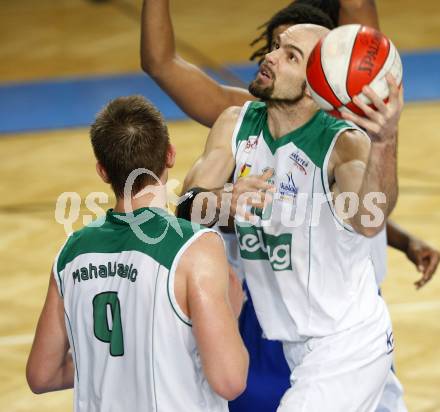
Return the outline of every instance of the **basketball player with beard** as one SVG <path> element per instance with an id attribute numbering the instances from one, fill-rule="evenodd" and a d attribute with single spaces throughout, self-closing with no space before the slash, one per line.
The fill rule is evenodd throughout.
<path id="1" fill-rule="evenodd" d="M 197 66 L 188 62 L 176 53 L 174 34 L 167 0 L 154 1 L 144 0 L 142 21 L 141 50 L 142 69 L 148 74 L 169 94 L 180 108 L 192 118 L 202 124 L 211 127 L 223 110 L 233 105 L 241 105 L 254 98 L 247 90 L 239 87 L 231 87 L 220 84 L 206 74 Z M 264 45 L 252 54 L 251 60 L 261 59 L 271 50 L 273 41 L 280 34 L 289 27 L 295 24 L 309 23 L 318 24 L 331 29 L 339 25 L 355 23 L 366 25 L 380 30 L 375 0 L 297 0 L 276 13 L 261 27 L 263 31 L 251 44 L 255 45 L 262 41 Z M 379 286 L 385 275 L 385 251 L 383 247 L 388 242 L 389 246 L 403 252 L 421 274 L 421 278 L 414 282 L 417 289 L 429 282 L 436 271 L 440 260 L 440 252 L 428 244 L 389 220 L 386 229 L 378 242 L 379 267 L 377 278 Z"/>
<path id="2" fill-rule="evenodd" d="M 221 85 L 207 75 L 195 65 L 186 61 L 176 53 L 173 29 L 167 0 L 153 2 L 145 0 L 143 8 L 141 57 L 143 69 L 160 85 L 189 116 L 203 124 L 211 126 L 224 109 L 231 105 L 241 105 L 253 97 L 245 89 Z M 280 396 L 288 386 L 288 378 L 289 372 L 279 344 L 261 337 L 261 328 L 255 316 L 252 300 L 248 299 L 245 303 L 240 318 L 240 329 L 251 358 L 248 384 L 245 393 L 230 404 L 230 411 L 237 412 L 250 410 L 265 412 L 274 410 Z M 358 23 L 378 28 L 378 19 L 375 2 L 370 0 L 355 2 L 343 0 L 298 0 L 275 13 L 262 27 L 262 32 L 251 45 L 263 42 L 263 46 L 253 53 L 251 59 L 261 59 L 270 49 L 275 38 L 291 25 L 301 23 L 313 23 L 332 28 L 339 24 Z M 371 240 L 372 246 L 372 255 L 377 282 L 379 286 L 386 274 L 386 257 L 387 231 L 389 245 L 405 253 L 423 275 L 415 286 L 420 287 L 430 280 L 438 265 L 439 253 L 421 240 L 403 230 L 392 222 L 388 220 L 387 228 Z M 381 402 L 381 406 L 393 411 L 404 411 L 401 385 L 392 373 L 386 388 L 390 389 L 386 404 Z M 240 269 L 236 251 L 229 247 L 229 259 L 239 273 Z M 222 233 L 229 245 L 235 244 L 231 234 Z"/>
<path id="3" fill-rule="evenodd" d="M 369 132 L 369 136 L 351 123 L 335 119 L 317 108 L 305 86 L 305 71 L 307 59 L 314 45 L 328 30 L 316 25 L 296 25 L 285 31 L 276 41 L 273 50 L 267 54 L 249 91 L 262 102 L 251 101 L 240 107 L 232 107 L 223 112 L 212 128 L 203 154 L 190 171 L 185 182 L 185 188 L 203 188 L 217 195 L 219 210 L 224 191 L 223 187 L 233 172 L 232 213 L 236 218 L 236 231 L 246 278 L 257 316 L 266 338 L 282 342 L 285 356 L 291 370 L 291 387 L 284 396 L 279 407 L 280 412 L 296 410 L 319 411 L 374 411 L 379 402 L 392 361 L 393 342 L 390 318 L 384 302 L 378 294 L 370 254 L 370 238 L 380 232 L 385 224 L 384 218 L 378 225 L 365 225 L 372 215 L 363 202 L 372 192 L 385 194 L 386 202 L 376 204 L 386 220 L 397 201 L 396 144 L 398 122 L 403 106 L 402 93 L 392 78 L 388 77 L 390 96 L 387 105 L 368 87 L 362 91 L 373 101 L 376 111 L 355 99 L 355 103 L 366 113 L 366 118 L 343 114 L 346 118 Z M 335 194 L 352 192 L 358 196 L 360 208 L 348 220 L 332 201 L 318 203 L 314 200 L 331 195 L 330 187 Z M 245 194 L 254 196 L 253 209 L 245 211 L 245 216 L 252 219 L 252 224 L 242 222 L 236 212 L 244 206 L 238 201 Z M 301 225 L 286 225 L 285 218 L 298 212 L 302 206 L 305 218 Z M 294 167 L 292 157 L 302 159 L 303 171 Z"/>

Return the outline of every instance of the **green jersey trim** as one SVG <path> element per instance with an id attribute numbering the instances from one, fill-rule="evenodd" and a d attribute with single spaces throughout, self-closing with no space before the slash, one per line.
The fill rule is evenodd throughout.
<path id="1" fill-rule="evenodd" d="M 177 217 L 157 208 L 142 208 L 134 211 L 132 215 L 114 212 L 110 209 L 107 213 L 106 218 L 102 225 L 96 226 L 94 222 L 71 235 L 62 250 L 57 260 L 56 273 L 62 272 L 68 263 L 72 262 L 78 256 L 88 253 L 119 253 L 133 251 L 138 251 L 149 256 L 168 269 L 170 269 L 175 255 L 183 244 L 196 232 L 202 227 Z M 147 236 L 152 242 L 144 241 L 142 235 Z"/>
<path id="2" fill-rule="evenodd" d="M 347 127 L 341 129 L 335 134 L 326 154 L 324 161 L 323 167 L 321 169 L 321 180 L 327 199 L 327 204 L 334 218 L 339 225 L 346 230 L 351 233 L 357 233 L 350 224 L 343 221 L 338 215 L 334 207 L 333 200 L 332 200 L 330 187 L 328 179 L 328 165 L 332 152 L 337 140 L 342 134 L 348 130 L 357 130 L 365 133 L 360 129 L 353 125 L 347 123 Z"/>
<path id="3" fill-rule="evenodd" d="M 53 267 L 52 272 L 53 270 L 53 275 L 57 284 L 58 290 L 61 297 L 62 298 L 64 298 L 64 291 L 63 280 L 58 270 L 58 264 L 59 258 L 65 247 L 71 235 L 71 233 L 70 233 L 60 249 L 54 261 Z"/>
<path id="4" fill-rule="evenodd" d="M 232 142 L 232 150 L 235 158 L 238 147 L 241 142 L 245 142 L 251 137 L 256 137 L 262 134 L 264 140 L 273 156 L 279 148 L 291 143 L 295 145 L 305 153 L 317 167 L 322 168 L 326 155 L 335 135 L 342 129 L 353 128 L 348 122 L 334 118 L 322 110 L 318 110 L 307 122 L 298 128 L 278 138 L 274 138 L 270 132 L 267 119 L 268 117 L 268 111 L 265 103 L 258 101 L 245 102 L 233 133 Z"/>
<path id="5" fill-rule="evenodd" d="M 305 153 L 317 167 L 322 168 L 326 155 L 335 135 L 342 129 L 350 128 L 349 123 L 334 118 L 323 111 L 319 110 L 302 126 L 277 139 L 273 138 L 268 126 L 267 117 L 263 127 L 263 137 L 272 154 L 275 154 L 277 149 L 290 143 L 292 143 Z"/>
<path id="6" fill-rule="evenodd" d="M 232 139 L 232 147 L 234 158 L 239 145 L 243 141 L 247 141 L 250 136 L 258 136 L 260 133 L 266 118 L 266 111 L 267 111 L 265 103 L 258 101 L 249 101 L 244 104 L 235 128 Z"/>
<path id="7" fill-rule="evenodd" d="M 309 237 L 308 258 L 308 267 L 307 288 L 307 293 L 309 297 L 310 273 L 311 275 L 311 258 L 312 252 L 311 254 L 312 242 L 312 225 L 313 213 L 315 188 L 315 184 L 316 166 L 314 168 L 313 174 L 312 195 L 312 200 L 311 213 L 312 219 L 310 220 L 309 229 Z"/>
<path id="8" fill-rule="evenodd" d="M 72 348 L 74 356 L 75 361 L 74 362 L 75 369 L 77 381 L 79 384 L 79 378 L 78 365 L 76 353 L 76 349 L 74 340 L 74 336 L 72 331 L 71 322 L 69 317 L 64 307 L 64 312 L 68 322 L 67 322 L 69 327 L 70 335 L 72 342 L 73 348 Z"/>
<path id="9" fill-rule="evenodd" d="M 160 267 L 160 265 L 157 269 L 155 282 L 153 302 L 153 318 L 151 330 L 151 334 L 152 364 L 152 372 L 153 388 L 155 407 L 156 412 L 157 410 L 157 395 L 156 391 L 155 370 L 155 353 L 154 349 L 155 347 L 154 343 L 155 339 L 154 331 L 155 327 L 155 313 L 156 307 L 157 289 L 157 285 L 159 277 Z"/>
<path id="10" fill-rule="evenodd" d="M 276 150 L 281 147 L 291 142 L 295 143 L 298 147 L 297 140 L 301 141 L 305 133 L 309 134 L 311 128 L 313 128 L 315 120 L 319 116 L 320 112 L 316 112 L 305 124 L 294 130 L 278 138 L 274 138 L 271 133 L 269 129 L 267 118 L 267 112 L 266 110 L 265 120 L 263 126 L 263 137 L 272 154 L 275 154 Z"/>
<path id="11" fill-rule="evenodd" d="M 169 271 L 167 281 L 167 293 L 170 304 L 172 309 L 176 315 L 182 322 L 188 326 L 192 327 L 192 322 L 190 318 L 186 315 L 180 307 L 175 296 L 174 289 L 175 274 L 179 262 L 182 256 L 189 247 L 201 236 L 206 233 L 214 233 L 220 236 L 219 233 L 214 230 L 210 229 L 203 229 L 198 232 L 192 237 L 182 246 L 177 255 L 176 255 L 171 268 Z"/>
<path id="12" fill-rule="evenodd" d="M 235 126 L 234 129 L 231 140 L 231 148 L 233 157 L 235 158 L 236 152 L 238 145 L 238 143 L 237 138 L 240 131 L 241 125 L 242 127 L 243 120 L 250 104 L 253 103 L 250 101 L 246 101 L 248 102 L 245 102 L 241 110 Z"/>

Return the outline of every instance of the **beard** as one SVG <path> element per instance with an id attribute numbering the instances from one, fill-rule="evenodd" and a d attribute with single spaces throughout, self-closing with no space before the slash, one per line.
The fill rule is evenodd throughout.
<path id="1" fill-rule="evenodd" d="M 265 87 L 259 84 L 258 80 L 253 80 L 249 85 L 248 90 L 253 96 L 262 100 L 262 101 L 266 101 L 270 100 L 274 90 L 274 79 L 271 85 Z"/>
<path id="2" fill-rule="evenodd" d="M 282 104 L 288 104 L 292 105 L 297 103 L 305 97 L 306 91 L 306 81 L 303 81 L 299 91 L 296 95 L 288 97 L 282 98 L 273 97 L 274 90 L 275 78 L 273 78 L 273 83 L 269 86 L 263 87 L 257 80 L 253 80 L 248 87 L 248 91 L 255 97 L 260 99 L 265 102 L 269 103 Z"/>

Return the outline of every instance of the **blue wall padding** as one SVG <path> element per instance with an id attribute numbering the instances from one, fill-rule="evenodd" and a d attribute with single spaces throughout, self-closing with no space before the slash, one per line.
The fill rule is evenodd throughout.
<path id="1" fill-rule="evenodd" d="M 172 101 L 149 77 L 142 73 L 62 79 L 21 83 L 0 84 L 0 133 L 20 132 L 45 129 L 53 129 L 86 126 L 92 122 L 97 111 L 109 100 L 118 96 L 137 94 L 142 94 L 149 98 L 161 111 L 167 120 L 177 120 L 186 119 L 185 115 Z M 402 53 L 404 71 L 405 101 L 425 101 L 440 100 L 440 51 L 433 50 L 407 53 Z M 229 70 L 246 84 L 253 78 L 256 72 L 256 66 L 252 64 L 227 66 Z M 218 79 L 210 70 L 206 71 Z"/>

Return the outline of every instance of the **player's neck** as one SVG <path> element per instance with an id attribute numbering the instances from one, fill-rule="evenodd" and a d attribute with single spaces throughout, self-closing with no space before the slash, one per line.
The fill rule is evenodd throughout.
<path id="1" fill-rule="evenodd" d="M 267 104 L 268 110 L 268 126 L 273 138 L 277 139 L 297 129 L 302 126 L 313 117 L 318 109 L 316 105 L 308 99 L 302 99 L 302 100 L 294 104 L 274 102 L 270 102 Z"/>
<path id="2" fill-rule="evenodd" d="M 116 202 L 114 209 L 115 212 L 124 213 L 131 212 L 138 209 L 149 207 L 161 208 L 167 210 L 167 199 L 166 186 L 162 184 L 160 185 L 151 185 L 147 186 L 135 195 L 130 198 L 117 197 Z"/>

